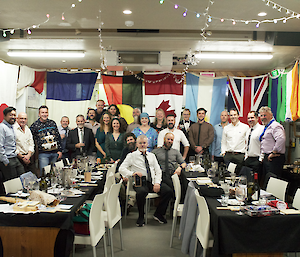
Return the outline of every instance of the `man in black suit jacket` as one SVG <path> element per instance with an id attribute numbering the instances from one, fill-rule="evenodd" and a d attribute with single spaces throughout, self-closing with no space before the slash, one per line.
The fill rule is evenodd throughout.
<path id="1" fill-rule="evenodd" d="M 84 155 L 82 154 L 91 155 L 94 150 L 95 146 L 95 140 L 94 135 L 91 129 L 84 127 L 85 121 L 84 116 L 79 114 L 76 118 L 76 122 L 77 126 L 76 128 L 70 131 L 67 140 L 67 148 L 72 152 L 71 157 L 72 159 L 78 155 Z"/>
<path id="2" fill-rule="evenodd" d="M 187 139 L 189 139 L 188 132 L 190 127 L 194 122 L 190 120 L 190 110 L 188 109 L 184 109 L 182 114 L 182 118 L 184 118 L 179 122 L 178 129 L 179 129 L 183 131 Z M 188 157 L 195 154 L 194 150 L 190 149 L 192 148 L 190 146 L 189 151 L 186 160 L 188 163 Z M 184 148 L 182 144 L 181 145 L 180 150 L 181 154 L 183 154 L 183 150 Z"/>

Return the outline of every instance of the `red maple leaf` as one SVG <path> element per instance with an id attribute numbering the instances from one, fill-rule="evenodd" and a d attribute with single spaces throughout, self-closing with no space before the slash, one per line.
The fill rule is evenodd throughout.
<path id="1" fill-rule="evenodd" d="M 165 116 L 169 116 L 167 115 L 171 114 L 175 115 L 176 118 L 176 114 L 174 109 L 172 110 L 168 110 L 171 106 L 169 104 L 169 100 L 165 101 L 166 100 L 163 100 L 158 107 L 159 108 L 155 108 L 157 109 L 155 110 L 160 109 L 164 110 L 165 114 Z"/>

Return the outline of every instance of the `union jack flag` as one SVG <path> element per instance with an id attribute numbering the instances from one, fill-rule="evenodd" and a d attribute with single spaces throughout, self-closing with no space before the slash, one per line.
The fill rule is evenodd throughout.
<path id="1" fill-rule="evenodd" d="M 242 77 L 233 77 L 229 76 L 229 85 L 228 108 L 229 111 L 231 108 L 235 108 L 239 111 L 240 117 L 240 121 L 247 124 L 247 116 L 250 111 L 258 111 L 261 106 L 267 106 L 268 104 L 267 92 L 268 84 L 268 75 L 264 75 L 262 76 L 240 78 Z"/>

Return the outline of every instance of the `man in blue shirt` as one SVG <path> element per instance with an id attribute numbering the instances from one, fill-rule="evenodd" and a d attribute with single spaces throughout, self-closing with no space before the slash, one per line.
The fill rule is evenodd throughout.
<path id="1" fill-rule="evenodd" d="M 17 157 L 16 150 L 16 139 L 13 127 L 12 125 L 16 122 L 16 109 L 13 107 L 7 107 L 3 112 L 4 116 L 4 120 L 0 125 L 0 169 L 2 173 L 3 177 L 3 181 L 5 181 L 18 177 L 25 172 L 23 166 L 20 162 Z"/>
<path id="2" fill-rule="evenodd" d="M 222 155 L 221 157 L 221 143 L 222 139 L 223 129 L 227 124 L 228 126 L 228 112 L 226 111 L 222 111 L 220 117 L 221 121 L 222 122 L 214 126 L 214 140 L 212 143 L 212 159 L 213 161 L 217 161 L 219 163 L 224 162 L 223 157 Z"/>

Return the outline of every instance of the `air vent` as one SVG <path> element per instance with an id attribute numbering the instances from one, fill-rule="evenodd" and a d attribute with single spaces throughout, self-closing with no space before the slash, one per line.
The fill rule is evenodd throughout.
<path id="1" fill-rule="evenodd" d="M 122 33 L 159 33 L 159 30 L 143 29 L 117 29 L 117 32 Z"/>
<path id="2" fill-rule="evenodd" d="M 118 52 L 119 56 L 119 63 L 124 64 L 158 64 L 159 62 L 159 52 Z"/>

